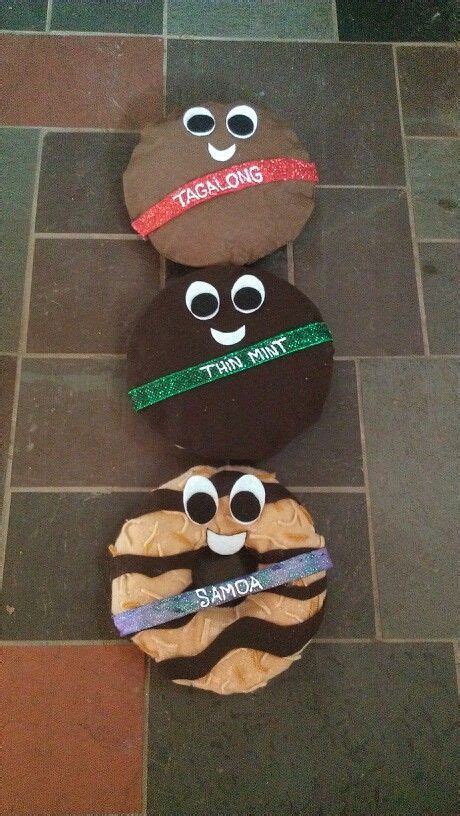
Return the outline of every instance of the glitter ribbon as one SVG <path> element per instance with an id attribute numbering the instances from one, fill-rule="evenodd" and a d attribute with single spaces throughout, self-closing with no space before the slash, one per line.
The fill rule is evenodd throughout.
<path id="1" fill-rule="evenodd" d="M 132 228 L 145 239 L 151 233 L 190 209 L 220 196 L 236 192 L 263 184 L 282 181 L 302 181 L 312 183 L 318 183 L 318 174 L 314 163 L 292 158 L 279 157 L 245 162 L 225 168 L 186 182 L 149 208 L 132 222 Z"/>
<path id="2" fill-rule="evenodd" d="M 222 584 L 210 585 L 165 598 L 112 616 L 115 626 L 121 636 L 128 636 L 200 611 L 205 608 L 219 606 L 231 600 L 266 591 L 297 579 L 309 576 L 332 568 L 332 562 L 326 548 L 320 548 L 309 553 L 298 555 L 244 576 L 229 580 Z"/>
<path id="3" fill-rule="evenodd" d="M 166 375 L 133 388 L 128 393 L 132 401 L 134 409 L 138 411 L 179 394 L 202 386 L 225 377 L 231 376 L 313 346 L 332 341 L 332 336 L 326 324 L 319 322 L 314 322 L 292 329 L 213 359 Z"/>

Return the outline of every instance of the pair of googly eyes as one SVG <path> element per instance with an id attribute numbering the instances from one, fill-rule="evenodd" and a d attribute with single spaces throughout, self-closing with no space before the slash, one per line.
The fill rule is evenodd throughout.
<path id="1" fill-rule="evenodd" d="M 216 288 L 211 284 L 204 281 L 194 281 L 188 288 L 186 292 L 186 304 L 188 309 L 197 319 L 204 320 L 210 319 L 218 313 L 220 306 L 220 297 Z M 234 306 L 237 311 L 247 314 L 257 311 L 265 300 L 265 289 L 261 281 L 253 275 L 245 274 L 239 278 L 234 284 L 231 291 L 231 298 Z"/>
<path id="2" fill-rule="evenodd" d="M 258 122 L 258 118 L 254 109 L 246 105 L 238 105 L 231 109 L 227 115 L 226 120 L 226 126 L 229 133 L 236 138 L 245 139 L 251 137 L 256 131 Z M 215 128 L 216 124 L 215 118 L 209 109 L 199 106 L 190 108 L 186 111 L 183 117 L 183 123 L 187 131 L 192 134 L 198 136 L 206 136 L 211 134 Z"/>
<path id="3" fill-rule="evenodd" d="M 229 501 L 230 512 L 235 521 L 242 524 L 250 524 L 258 519 L 265 505 L 265 489 L 262 482 L 256 477 L 250 474 L 245 474 L 237 479 L 230 492 Z M 185 513 L 191 521 L 201 525 L 209 523 L 217 512 L 219 499 L 215 485 L 207 477 L 195 475 L 188 479 L 183 492 L 183 501 Z"/>

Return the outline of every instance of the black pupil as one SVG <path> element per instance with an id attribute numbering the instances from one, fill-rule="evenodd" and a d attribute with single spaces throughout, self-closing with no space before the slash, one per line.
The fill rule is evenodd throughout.
<path id="1" fill-rule="evenodd" d="M 187 121 L 187 125 L 189 129 L 195 134 L 206 133 L 212 129 L 214 125 L 214 119 L 210 115 L 204 114 L 195 114 Z"/>
<path id="2" fill-rule="evenodd" d="M 228 123 L 229 128 L 232 133 L 239 136 L 247 136 L 253 133 L 254 129 L 254 125 L 251 119 L 247 116 L 243 114 L 235 114 L 229 118 Z"/>
<path id="3" fill-rule="evenodd" d="M 211 293 L 206 292 L 196 295 L 193 299 L 191 305 L 192 313 L 198 317 L 209 317 L 216 311 L 218 304 L 216 296 Z"/>
<path id="4" fill-rule="evenodd" d="M 241 522 L 245 523 L 253 521 L 259 516 L 261 507 L 258 499 L 251 491 L 240 491 L 231 499 L 231 510 L 234 517 Z"/>
<path id="5" fill-rule="evenodd" d="M 261 305 L 262 297 L 259 291 L 252 287 L 243 287 L 234 295 L 234 301 L 235 305 L 244 310 L 256 309 Z"/>
<path id="6" fill-rule="evenodd" d="M 187 506 L 187 511 L 190 518 L 198 524 L 204 524 L 210 521 L 214 516 L 216 512 L 216 506 L 213 498 L 208 493 L 202 492 L 197 492 L 188 499 Z"/>

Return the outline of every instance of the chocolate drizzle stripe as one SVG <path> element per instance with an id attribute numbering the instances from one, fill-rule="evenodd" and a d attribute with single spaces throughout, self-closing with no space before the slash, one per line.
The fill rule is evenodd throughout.
<path id="1" fill-rule="evenodd" d="M 196 680 L 205 675 L 229 652 L 238 648 L 245 648 L 257 650 L 281 657 L 292 655 L 299 651 L 315 634 L 321 622 L 323 615 L 323 607 L 316 614 L 306 621 L 290 626 L 277 625 L 265 620 L 254 618 L 242 618 L 233 623 L 220 633 L 210 645 L 197 655 L 166 659 L 158 663 L 158 667 L 161 674 L 170 679 Z"/>
<path id="2" fill-rule="evenodd" d="M 305 547 L 303 548 L 275 549 L 262 553 L 256 551 L 251 548 L 251 551 L 256 555 L 258 564 L 270 564 L 285 560 L 302 554 L 307 554 L 314 551 L 319 548 L 311 547 Z"/>

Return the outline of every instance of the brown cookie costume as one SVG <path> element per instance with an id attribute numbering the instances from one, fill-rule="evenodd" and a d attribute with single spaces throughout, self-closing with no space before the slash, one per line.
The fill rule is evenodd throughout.
<path id="1" fill-rule="evenodd" d="M 113 615 L 195 588 L 226 581 L 302 553 L 320 552 L 325 540 L 315 532 L 310 515 L 272 474 L 247 468 L 196 467 L 152 493 L 152 512 L 125 523 L 111 551 L 113 556 L 112 611 Z M 326 592 L 326 573 L 322 571 L 268 591 L 235 599 L 218 607 L 208 607 L 170 623 L 141 631 L 133 636 L 133 641 L 156 661 L 162 674 L 177 683 L 195 686 L 222 694 L 253 691 L 290 666 L 315 633 L 321 620 Z"/>
<path id="2" fill-rule="evenodd" d="M 258 106 L 207 103 L 189 109 L 158 124 L 145 127 L 124 175 L 125 201 L 135 229 L 150 240 L 161 254 L 181 264 L 191 266 L 208 266 L 218 264 L 248 264 L 270 253 L 297 237 L 313 211 L 313 185 L 317 179 L 316 170 L 294 132 L 286 125 Z M 152 207 L 151 217 L 142 219 Z"/>
<path id="3" fill-rule="evenodd" d="M 228 267 L 215 269 L 199 269 L 196 273 L 182 277 L 159 293 L 134 329 L 128 353 L 128 377 L 131 397 L 136 407 L 151 425 L 175 445 L 193 452 L 206 461 L 257 462 L 275 452 L 319 417 L 329 387 L 332 371 L 333 348 L 330 336 L 315 305 L 292 285 L 267 272 Z M 162 382 L 172 373 L 192 369 L 202 384 L 164 398 L 167 389 Z M 297 348 L 297 332 L 311 332 L 314 342 L 318 330 L 321 335 L 318 344 Z M 151 395 L 152 390 L 159 392 L 159 402 L 134 402 L 139 389 Z M 177 378 L 189 381 L 192 375 L 188 371 Z"/>

